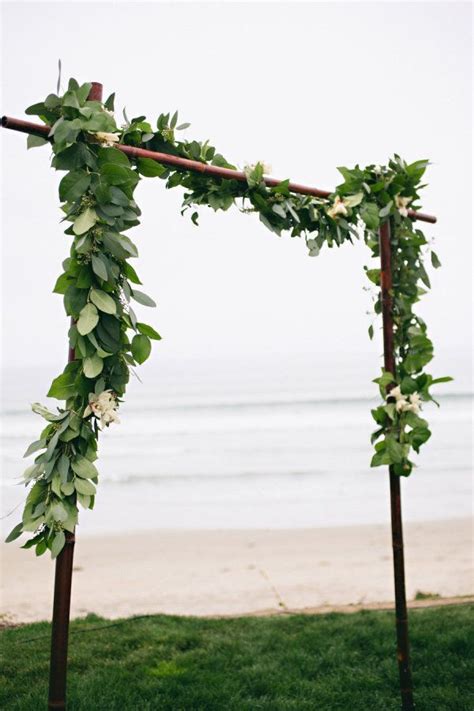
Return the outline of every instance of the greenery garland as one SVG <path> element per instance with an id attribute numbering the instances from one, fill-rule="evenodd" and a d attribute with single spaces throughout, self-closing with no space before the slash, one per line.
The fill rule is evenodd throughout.
<path id="1" fill-rule="evenodd" d="M 73 532 L 78 521 L 78 505 L 93 509 L 98 475 L 95 465 L 99 429 L 118 421 L 117 410 L 128 384 L 130 368 L 144 362 L 151 353 L 151 339 L 161 339 L 153 327 L 138 320 L 130 300 L 146 306 L 156 306 L 153 300 L 135 286 L 141 283 L 129 260 L 138 256 L 137 248 L 123 232 L 139 224 L 140 211 L 134 199 L 134 191 L 141 177 L 160 177 L 168 188 L 184 187 L 183 210 L 202 205 L 225 211 L 240 199 L 242 212 L 256 212 L 265 226 L 277 234 L 303 235 L 311 256 L 316 256 L 325 244 L 330 248 L 363 237 L 374 258 L 379 258 L 378 228 L 382 220 L 391 220 L 396 373 L 383 372 L 377 380 L 383 402 L 371 412 L 378 428 L 371 437 L 376 449 L 370 466 L 391 465 L 395 474 L 410 475 L 413 465 L 409 458 L 411 448 L 417 452 L 430 436 L 429 424 L 418 415 L 422 401 L 432 400 L 430 386 L 452 378 L 434 378 L 423 370 L 434 354 L 424 321 L 412 309 L 430 283 L 423 263 L 428 241 L 408 216 L 407 207 L 418 209 L 420 182 L 428 163 L 424 159 L 408 165 L 396 154 L 387 166 L 339 168 L 344 180 L 328 200 L 290 193 L 287 179 L 268 189 L 263 180 L 266 166 L 260 162 L 245 168 L 247 183 L 166 167 L 150 159 L 130 159 L 114 147 L 120 142 L 227 168 L 235 168 L 207 142 L 178 140 L 175 133 L 190 126 L 178 123 L 178 115 L 160 114 L 155 131 L 142 115 L 118 126 L 114 116 L 114 94 L 104 103 L 87 100 L 92 84 L 80 85 L 72 78 L 63 96 L 52 95 L 25 110 L 27 114 L 39 116 L 50 128 L 54 169 L 67 172 L 59 184 L 59 196 L 72 245 L 53 292 L 63 294 L 66 313 L 72 318 L 68 341 L 75 357 L 53 382 L 47 396 L 66 402 L 55 414 L 37 403 L 32 410 L 48 421 L 39 438 L 28 447 L 25 456 L 40 452 L 24 474 L 25 486 L 31 485 L 21 521 L 6 539 L 12 541 L 25 531 L 34 533 L 23 547 L 35 547 L 37 556 L 49 549 L 54 559 L 63 548 L 66 532 Z M 380 268 L 366 269 L 368 279 L 379 287 Z M 46 144 L 45 139 L 28 136 L 28 148 Z M 374 302 L 375 314 L 381 314 L 380 292 Z M 437 255 L 431 250 L 432 266 L 440 267 Z M 199 214 L 194 210 L 190 217 L 196 225 Z"/>

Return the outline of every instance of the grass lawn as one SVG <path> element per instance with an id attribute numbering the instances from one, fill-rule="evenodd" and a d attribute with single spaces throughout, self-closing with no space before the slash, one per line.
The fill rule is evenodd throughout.
<path id="1" fill-rule="evenodd" d="M 382 610 L 350 614 L 302 615 L 211 620 L 165 616 L 153 616 L 112 622 L 93 616 L 73 622 L 71 627 L 68 693 L 68 711 L 291 711 L 399 711 L 398 674 L 395 655 L 393 614 Z M 474 637 L 472 633 L 473 605 L 415 610 L 410 613 L 412 654 L 417 711 L 474 711 Z M 5 710 L 40 711 L 46 708 L 50 625 L 45 622 L 15 628 L 4 629 L 1 634 L 3 656 L 0 707 Z"/>

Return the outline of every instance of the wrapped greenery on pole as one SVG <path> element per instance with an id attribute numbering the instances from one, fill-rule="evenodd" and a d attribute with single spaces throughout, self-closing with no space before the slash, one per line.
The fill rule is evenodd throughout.
<path id="1" fill-rule="evenodd" d="M 25 455 L 37 455 L 24 474 L 25 485 L 30 487 L 21 521 L 6 538 L 10 542 L 26 531 L 33 534 L 24 547 L 35 547 L 37 556 L 49 549 L 55 558 L 65 545 L 65 532 L 73 532 L 78 521 L 78 507 L 93 508 L 98 481 L 97 448 L 99 430 L 119 421 L 117 411 L 124 396 L 131 368 L 144 362 L 151 353 L 151 341 L 161 339 L 155 328 L 139 320 L 132 304 L 154 307 L 156 303 L 138 287 L 142 284 L 130 260 L 138 257 L 137 248 L 125 232 L 139 224 L 140 211 L 133 196 L 141 177 L 160 177 L 168 187 L 184 187 L 183 212 L 192 208 L 191 219 L 197 225 L 199 205 L 226 211 L 239 200 L 242 212 L 256 212 L 264 225 L 278 235 L 288 231 L 292 237 L 303 236 L 311 256 L 317 256 L 325 244 L 330 248 L 363 238 L 373 257 L 379 257 L 378 231 L 382 220 L 391 219 L 394 339 L 396 371 L 376 378 L 383 401 L 372 413 L 377 426 L 372 439 L 375 449 L 371 466 L 391 465 L 396 474 L 406 476 L 412 471 L 411 450 L 417 452 L 430 436 L 428 422 L 420 416 L 422 402 L 432 400 L 430 386 L 451 378 L 434 378 L 424 371 L 434 352 L 424 321 L 414 311 L 414 306 L 431 283 L 423 262 L 428 254 L 434 267 L 441 264 L 408 212 L 418 207 L 420 182 L 428 163 L 425 159 L 408 165 L 397 155 L 385 166 L 340 168 L 344 181 L 328 199 L 292 193 L 287 179 L 269 188 L 265 183 L 266 166 L 261 162 L 245 167 L 246 182 L 164 165 L 149 158 L 127 157 L 117 146 L 135 146 L 229 169 L 236 169 L 207 142 L 179 140 L 177 132 L 190 126 L 178 123 L 178 115 L 161 114 L 154 129 L 142 115 L 118 126 L 114 114 L 114 94 L 105 103 L 88 99 L 91 83 L 80 85 L 72 78 L 63 96 L 49 95 L 44 101 L 27 108 L 27 114 L 39 116 L 50 129 L 48 140 L 30 134 L 28 148 L 51 143 L 53 152 L 52 167 L 66 172 L 58 188 L 71 249 L 53 291 L 63 295 L 65 311 L 72 319 L 68 340 L 75 357 L 53 382 L 47 396 L 66 402 L 55 413 L 36 403 L 32 409 L 47 422 L 38 439 L 29 446 Z M 367 268 L 368 280 L 380 287 L 380 268 Z M 382 312 L 380 294 L 374 301 L 375 314 Z M 394 385 L 388 396 L 387 385 Z"/>

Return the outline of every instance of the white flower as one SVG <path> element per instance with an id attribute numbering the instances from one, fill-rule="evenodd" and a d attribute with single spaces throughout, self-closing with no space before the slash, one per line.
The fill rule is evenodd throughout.
<path id="1" fill-rule="evenodd" d="M 373 172 L 376 174 L 380 174 L 384 171 L 383 170 L 382 166 L 377 164 L 377 165 L 374 166 Z"/>
<path id="2" fill-rule="evenodd" d="M 392 397 L 398 400 L 403 397 L 402 393 L 401 392 L 400 386 L 397 386 L 390 390 L 391 391 L 387 394 L 387 398 Z"/>
<path id="3" fill-rule="evenodd" d="M 406 409 L 416 414 L 418 414 L 421 408 L 421 399 L 420 395 L 416 392 L 409 396 L 409 399 L 410 403 Z"/>
<path id="4" fill-rule="evenodd" d="M 405 397 L 401 392 L 400 386 L 396 386 L 387 394 L 387 398 L 394 398 L 396 402 L 395 403 L 396 411 L 399 412 L 405 411 L 409 405 L 408 401 Z"/>
<path id="5" fill-rule="evenodd" d="M 417 392 L 413 393 L 407 397 L 401 393 L 400 386 L 395 386 L 387 395 L 387 399 L 391 397 L 395 399 L 395 405 L 397 413 L 410 411 L 417 414 L 420 410 L 421 397 Z"/>
<path id="6" fill-rule="evenodd" d="M 94 133 L 95 138 L 103 145 L 108 146 L 112 146 L 120 140 L 119 136 L 113 133 L 99 131 Z"/>
<path id="7" fill-rule="evenodd" d="M 397 400 L 396 403 L 396 408 L 397 412 L 402 412 L 407 410 L 410 406 L 407 400 L 403 396 Z"/>
<path id="8" fill-rule="evenodd" d="M 403 217 L 407 217 L 408 215 L 408 206 L 411 201 L 411 198 L 407 197 L 403 197 L 399 195 L 397 195 L 395 199 L 396 201 L 396 205 L 399 212 Z"/>
<path id="9" fill-rule="evenodd" d="M 248 175 L 252 173 L 256 168 L 257 166 L 261 166 L 264 175 L 269 175 L 272 171 L 272 166 L 264 161 L 258 161 L 254 164 L 244 164 L 244 172 Z"/>
<path id="10" fill-rule="evenodd" d="M 326 212 L 331 218 L 336 219 L 339 215 L 347 216 L 348 212 L 344 201 L 341 197 L 337 195 L 334 202 L 333 206 Z"/>
<path id="11" fill-rule="evenodd" d="M 89 404 L 85 409 L 83 417 L 86 417 L 92 414 L 99 419 L 102 426 L 108 426 L 111 422 L 121 423 L 116 411 L 118 407 L 118 404 L 115 396 L 111 390 L 105 390 L 98 395 L 94 393 L 89 393 Z"/>

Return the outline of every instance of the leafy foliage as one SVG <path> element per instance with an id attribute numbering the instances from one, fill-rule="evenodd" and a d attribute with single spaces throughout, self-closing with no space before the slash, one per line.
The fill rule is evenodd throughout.
<path id="1" fill-rule="evenodd" d="M 55 557 L 64 546 L 64 531 L 73 531 L 78 519 L 78 504 L 92 509 L 99 476 L 92 462 L 96 459 L 99 421 L 106 426 L 117 419 L 113 412 L 125 393 L 130 367 L 143 363 L 151 353 L 151 339 L 161 339 L 153 327 L 138 321 L 130 300 L 145 306 L 155 307 L 155 301 L 134 286 L 141 283 L 129 260 L 138 257 L 137 248 L 124 232 L 139 224 L 140 211 L 134 199 L 134 191 L 141 177 L 160 177 L 168 188 L 184 187 L 182 213 L 192 208 L 191 220 L 197 225 L 199 206 L 226 211 L 239 200 L 242 212 L 256 212 L 264 225 L 278 235 L 288 231 L 292 237 L 303 236 L 311 256 L 317 256 L 325 244 L 329 249 L 362 237 L 375 258 L 379 259 L 379 226 L 388 219 L 391 224 L 392 267 L 396 373 L 384 373 L 377 380 L 384 403 L 371 412 L 378 427 L 372 438 L 375 448 L 371 466 L 390 465 L 398 475 L 409 475 L 414 464 L 408 459 L 412 449 L 417 452 L 431 434 L 426 421 L 418 416 L 418 400 L 431 401 L 430 386 L 451 378 L 434 378 L 423 370 L 433 356 L 433 348 L 424 322 L 414 311 L 415 305 L 431 284 L 423 262 L 429 246 L 423 232 L 415 226 L 406 208 L 418 209 L 420 182 L 428 163 L 424 159 L 408 165 L 396 154 L 386 167 L 338 168 L 344 180 L 328 200 L 290 192 L 288 179 L 271 188 L 265 185 L 263 163 L 245 167 L 246 182 L 163 165 L 149 158 L 130 159 L 116 147 L 118 143 L 145 148 L 215 166 L 236 169 L 208 142 L 179 140 L 176 133 L 190 124 L 178 124 L 178 114 L 160 114 L 155 131 L 143 115 L 128 121 L 119 128 L 113 115 L 114 94 L 104 103 L 88 100 L 91 84 L 80 85 L 72 78 L 63 96 L 49 95 L 44 101 L 29 107 L 25 113 L 39 116 L 51 129 L 49 134 L 53 151 L 52 167 L 66 172 L 58 188 L 72 245 L 53 291 L 63 295 L 66 313 L 73 318 L 68 341 L 76 356 L 52 383 L 48 395 L 67 402 L 56 414 L 36 405 L 33 409 L 48 421 L 38 441 L 29 446 L 27 455 L 43 450 L 24 474 L 25 485 L 33 484 L 27 498 L 22 523 L 13 530 L 8 541 L 29 530 L 35 534 L 24 547 L 36 546 L 37 555 L 49 549 Z M 380 268 L 367 269 L 367 278 L 379 287 Z M 400 402 L 385 394 L 397 384 Z M 432 267 L 440 267 L 438 256 L 431 251 Z M 380 293 L 375 302 L 375 314 L 381 314 Z M 45 143 L 29 140 L 29 148 Z"/>

